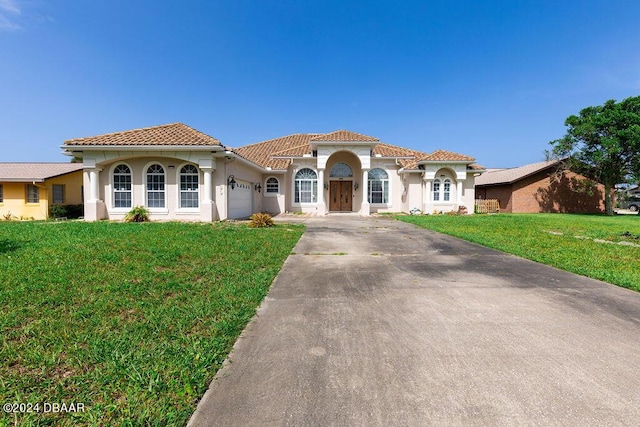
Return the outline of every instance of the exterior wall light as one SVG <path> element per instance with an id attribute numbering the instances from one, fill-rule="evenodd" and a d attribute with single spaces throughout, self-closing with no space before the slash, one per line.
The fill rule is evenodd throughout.
<path id="1" fill-rule="evenodd" d="M 324 189 L 327 190 L 329 189 L 329 184 L 330 183 L 326 182 L 324 184 Z"/>
<path id="2" fill-rule="evenodd" d="M 261 191 L 262 187 L 260 183 L 256 183 L 254 189 L 255 187 L 255 189 L 259 194 Z"/>
<path id="3" fill-rule="evenodd" d="M 359 183 L 357 182 L 355 182 L 354 185 L 354 191 L 357 191 L 359 187 Z"/>
<path id="4" fill-rule="evenodd" d="M 232 190 L 235 189 L 236 183 L 234 176 L 235 175 L 229 175 L 227 182 L 227 185 L 231 187 Z"/>

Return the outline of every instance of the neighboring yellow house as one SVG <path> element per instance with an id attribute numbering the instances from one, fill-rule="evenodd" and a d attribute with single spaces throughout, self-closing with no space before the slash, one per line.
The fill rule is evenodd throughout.
<path id="1" fill-rule="evenodd" d="M 48 218 L 50 205 L 79 205 L 83 203 L 83 177 L 82 173 L 83 165 L 76 163 L 0 163 L 0 219 L 4 219 L 10 215 L 14 219 L 30 219 L 43 220 Z"/>

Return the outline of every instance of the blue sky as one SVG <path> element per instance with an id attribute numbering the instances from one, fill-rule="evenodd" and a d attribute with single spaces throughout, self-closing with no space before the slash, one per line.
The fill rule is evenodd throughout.
<path id="1" fill-rule="evenodd" d="M 464 1 L 381 1 L 231 0 L 227 1 L 101 0 L 0 0 L 0 161 L 67 161 L 58 148 L 67 139 L 181 121 L 234 147 L 298 132 L 327 132 L 344 128 L 377 137 L 385 142 L 424 151 L 445 149 L 473 156 L 486 167 L 513 167 L 542 160 L 549 141 L 564 135 L 564 119 L 584 107 L 640 94 L 640 3 L 636 1 L 547 0 Z"/>

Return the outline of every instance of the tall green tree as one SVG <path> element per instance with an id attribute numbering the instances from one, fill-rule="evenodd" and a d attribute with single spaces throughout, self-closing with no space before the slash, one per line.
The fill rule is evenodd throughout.
<path id="1" fill-rule="evenodd" d="M 578 115 L 571 115 L 565 121 L 567 131 L 564 137 L 550 142 L 552 148 L 548 155 L 553 158 L 564 159 L 565 166 L 574 171 L 586 175 L 603 184 L 605 188 L 605 208 L 608 215 L 614 214 L 611 193 L 616 184 L 626 182 L 631 178 L 640 179 L 640 96 L 625 99 L 620 102 L 609 100 L 600 106 L 593 106 L 582 109 Z"/>

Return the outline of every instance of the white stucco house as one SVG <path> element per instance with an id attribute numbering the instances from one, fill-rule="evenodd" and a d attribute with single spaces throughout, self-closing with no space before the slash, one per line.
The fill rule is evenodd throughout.
<path id="1" fill-rule="evenodd" d="M 334 212 L 355 212 L 365 216 L 377 212 L 408 212 L 415 209 L 428 213 L 435 211 L 453 211 L 464 205 L 473 213 L 474 193 L 474 177 L 485 171 L 472 157 L 442 150 L 426 153 L 384 143 L 377 138 L 345 130 L 322 134 L 294 134 L 233 149 L 225 146 L 219 140 L 180 123 L 165 125 L 68 140 L 62 146 L 65 154 L 82 158 L 84 169 L 85 219 L 91 221 L 105 219 L 122 219 L 133 206 L 146 206 L 154 220 L 212 221 L 247 217 L 256 212 L 303 212 L 324 215 Z"/>

